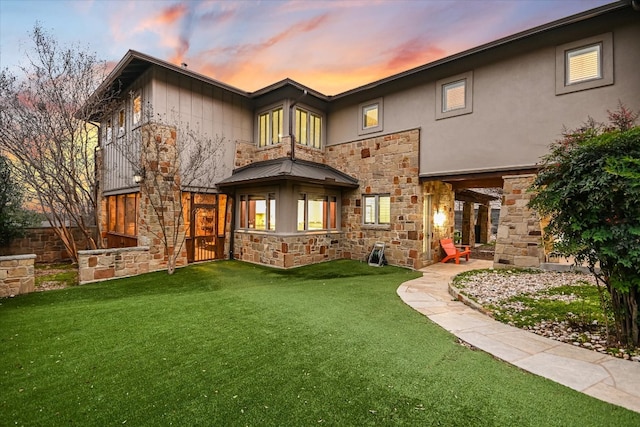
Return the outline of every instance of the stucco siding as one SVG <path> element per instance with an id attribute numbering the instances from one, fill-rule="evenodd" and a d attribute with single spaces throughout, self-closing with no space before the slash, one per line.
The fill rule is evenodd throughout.
<path id="1" fill-rule="evenodd" d="M 559 138 L 564 126 L 575 129 L 590 116 L 600 121 L 607 120 L 607 110 L 615 110 L 619 101 L 635 111 L 640 111 L 640 80 L 637 76 L 637 70 L 640 65 L 640 49 L 637 42 L 640 38 L 640 16 L 629 11 L 621 11 L 587 23 L 579 23 L 560 32 L 554 31 L 499 47 L 491 51 L 477 54 L 427 69 L 409 78 L 376 87 L 335 101 L 329 117 L 328 145 L 334 145 L 358 138 L 359 104 L 369 99 L 382 98 L 384 111 L 383 131 L 370 136 L 391 134 L 409 128 L 421 128 L 420 176 L 453 174 L 529 167 L 535 165 L 547 151 L 550 143 Z M 586 90 L 562 94 L 556 94 L 556 46 L 607 33 L 611 34 L 613 42 L 613 84 Z M 452 117 L 436 119 L 436 110 L 442 103 L 437 97 L 437 81 L 465 72 L 472 72 L 472 113 Z"/>

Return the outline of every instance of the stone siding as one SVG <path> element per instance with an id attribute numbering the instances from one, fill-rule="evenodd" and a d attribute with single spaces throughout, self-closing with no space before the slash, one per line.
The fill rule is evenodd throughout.
<path id="1" fill-rule="evenodd" d="M 239 260 L 282 268 L 290 268 L 343 258 L 342 241 L 342 232 L 282 236 L 267 233 L 245 232 L 235 232 L 235 243 L 238 249 L 234 257 Z"/>
<path id="2" fill-rule="evenodd" d="M 10 297 L 21 294 L 33 292 L 35 288 L 35 280 L 34 263 L 36 259 L 36 254 L 31 254 L 27 255 L 5 256 L 0 257 L 0 297 Z"/>
<path id="3" fill-rule="evenodd" d="M 426 195 L 430 195 L 431 199 L 432 211 L 428 213 L 427 220 L 431 222 L 430 249 L 430 256 L 428 260 L 432 263 L 440 261 L 446 255 L 440 245 L 440 240 L 446 238 L 453 238 L 455 227 L 455 194 L 451 185 L 440 181 L 428 181 L 423 184 L 423 190 Z M 438 212 L 445 215 L 444 223 L 440 226 L 436 226 L 433 222 L 434 215 Z"/>
<path id="4" fill-rule="evenodd" d="M 253 143 L 240 141 L 236 142 L 235 161 L 235 168 L 240 168 L 248 165 L 252 163 L 283 158 L 290 157 L 291 150 L 290 137 L 284 136 L 281 143 L 264 147 L 258 147 Z M 304 146 L 296 145 L 294 154 L 296 159 L 305 160 L 325 164 L 325 153 L 321 150 Z"/>
<path id="5" fill-rule="evenodd" d="M 156 262 L 155 266 L 151 261 L 151 254 L 148 246 L 137 247 L 78 251 L 79 283 L 82 284 L 106 280 L 116 278 L 133 276 L 162 269 Z"/>
<path id="6" fill-rule="evenodd" d="M 527 207 L 532 194 L 527 191 L 536 176 L 534 174 L 520 175 L 504 176 L 503 195 L 498 228 L 494 260 L 494 267 L 539 267 L 544 260 L 544 248 L 542 240 L 541 222 L 536 212 Z"/>
<path id="7" fill-rule="evenodd" d="M 39 227 L 35 228 L 28 228 L 24 237 L 13 239 L 8 246 L 0 247 L 0 256 L 19 255 L 35 254 L 37 263 L 49 263 L 67 261 L 70 257 L 61 240 L 52 228 L 48 227 Z M 79 248 L 87 248 L 87 242 L 80 230 L 75 227 L 72 231 L 74 238 L 77 243 Z"/>
<path id="8" fill-rule="evenodd" d="M 154 123 L 143 126 L 142 133 L 141 163 L 146 171 L 146 177 L 141 186 L 138 226 L 138 241 L 141 246 L 148 246 L 150 250 L 150 261 L 152 270 L 160 269 L 167 266 L 168 255 L 179 249 L 176 259 L 176 266 L 182 266 L 187 264 L 187 250 L 184 243 L 181 248 L 172 247 L 171 242 L 184 242 L 185 238 L 184 222 L 182 218 L 181 193 L 181 183 L 177 168 L 179 155 L 176 143 L 176 131 L 174 127 Z M 169 247 L 165 249 L 162 237 L 165 232 L 168 236 L 167 241 Z M 173 238 L 174 233 L 178 234 Z"/>
<path id="9" fill-rule="evenodd" d="M 423 190 L 419 180 L 419 161 L 418 157 L 420 137 L 420 131 L 415 129 L 393 134 L 384 135 L 328 147 L 325 154 L 327 164 L 358 179 L 361 186 L 355 190 L 343 192 L 342 203 L 342 230 L 344 234 L 343 257 L 359 260 L 366 260 L 375 242 L 385 242 L 385 256 L 389 264 L 417 269 L 422 268 L 429 261 L 422 248 L 424 236 L 423 211 Z M 373 226 L 363 224 L 363 214 L 362 197 L 367 194 L 391 194 L 391 218 L 390 225 Z"/>

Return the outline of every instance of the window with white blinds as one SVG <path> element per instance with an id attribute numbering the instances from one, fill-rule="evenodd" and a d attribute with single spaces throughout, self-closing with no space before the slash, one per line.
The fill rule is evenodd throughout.
<path id="1" fill-rule="evenodd" d="M 437 120 L 469 114 L 473 112 L 473 70 L 467 72 L 450 76 L 446 78 L 436 81 L 436 93 L 435 116 Z"/>
<path id="2" fill-rule="evenodd" d="M 573 84 L 595 79 L 602 78 L 601 59 L 601 45 L 598 44 L 573 50 L 567 51 L 566 66 L 566 85 Z"/>
<path id="3" fill-rule="evenodd" d="M 442 112 L 446 112 L 454 110 L 461 109 L 465 108 L 466 104 L 465 90 L 466 86 L 466 80 L 461 80 L 444 85 L 442 90 L 443 94 L 442 101 Z"/>
<path id="4" fill-rule="evenodd" d="M 614 69 L 613 34 L 611 32 L 572 41 L 555 47 L 555 77 L 556 95 L 562 95 L 606 86 L 614 84 Z"/>

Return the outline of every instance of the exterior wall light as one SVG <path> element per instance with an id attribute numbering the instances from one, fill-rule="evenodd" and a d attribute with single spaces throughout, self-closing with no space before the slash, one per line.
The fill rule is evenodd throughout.
<path id="1" fill-rule="evenodd" d="M 134 174 L 133 179 L 136 184 L 139 184 L 143 182 L 145 178 L 145 170 L 143 169 Z"/>
<path id="2" fill-rule="evenodd" d="M 433 222 L 434 220 L 434 225 L 437 227 L 442 227 L 445 223 L 446 219 L 446 215 L 444 212 L 438 211 L 434 214 Z"/>

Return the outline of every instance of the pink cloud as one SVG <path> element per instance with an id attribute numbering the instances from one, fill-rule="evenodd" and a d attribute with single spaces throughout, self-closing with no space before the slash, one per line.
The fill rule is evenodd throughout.
<path id="1" fill-rule="evenodd" d="M 399 72 L 430 62 L 443 57 L 448 53 L 444 50 L 434 46 L 430 46 L 420 39 L 414 38 L 403 43 L 395 48 L 391 51 L 392 55 L 384 68 L 383 73 L 393 74 Z"/>

